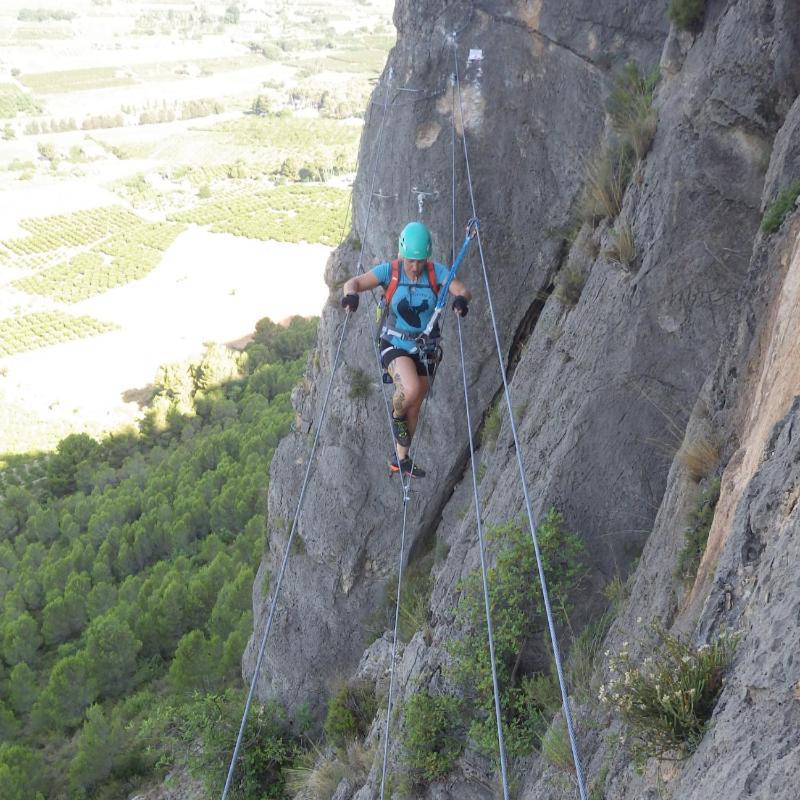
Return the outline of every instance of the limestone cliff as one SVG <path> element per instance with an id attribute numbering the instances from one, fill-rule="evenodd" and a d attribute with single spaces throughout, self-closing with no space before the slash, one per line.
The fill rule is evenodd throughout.
<path id="1" fill-rule="evenodd" d="M 764 211 L 783 187 L 800 176 L 800 8 L 794 0 L 708 0 L 702 21 L 687 32 L 669 26 L 663 0 L 464 2 L 398 0 L 395 17 L 399 37 L 367 115 L 354 196 L 354 229 L 327 266 L 332 299 L 323 314 L 317 353 L 296 396 L 297 430 L 281 444 L 273 463 L 269 502 L 270 547 L 256 584 L 253 607 L 261 620 L 270 598 L 259 591 L 279 563 L 343 318 L 336 289 L 354 270 L 394 255 L 398 229 L 420 213 L 436 233 L 435 257 L 451 259 L 451 147 L 453 44 L 455 38 L 466 116 L 456 127 L 456 219 L 461 224 L 471 213 L 460 139 L 467 137 L 472 183 L 530 490 L 537 515 L 554 505 L 585 542 L 592 568 L 583 606 L 587 619 L 599 609 L 600 588 L 615 576 L 629 577 L 630 595 L 607 637 L 609 649 L 637 636 L 637 620 L 656 617 L 701 644 L 724 623 L 743 633 L 708 735 L 694 755 L 665 771 L 651 763 L 638 775 L 624 750 L 597 732 L 619 724 L 592 705 L 575 710 L 587 774 L 600 798 L 794 797 L 800 778 L 800 704 L 791 694 L 800 677 L 798 553 L 800 470 L 800 214 L 793 214 L 774 235 L 758 231 Z M 390 445 L 366 309 L 350 324 L 319 451 L 257 691 L 321 711 L 334 685 L 351 676 L 376 634 L 375 612 L 397 568 L 401 508 L 399 487 L 384 474 Z M 456 582 L 478 564 L 475 521 L 465 474 L 468 446 L 454 328 L 447 327 L 445 357 L 427 413 L 417 455 L 430 472 L 410 504 L 406 560 L 438 540 L 448 554 L 434 569 L 428 636 L 416 635 L 401 656 L 399 693 L 437 681 L 451 627 Z M 656 131 L 626 190 L 620 216 L 630 228 L 636 253 L 626 270 L 608 256 L 616 233 L 609 222 L 586 221 L 573 237 L 587 171 L 612 137 L 606 102 L 616 74 L 630 60 L 661 71 L 655 95 Z M 687 592 L 673 576 L 687 515 L 700 489 L 681 456 L 697 440 L 711 441 L 719 455 L 720 499 L 698 578 Z M 479 263 L 473 251 L 462 272 L 476 296 L 465 324 L 470 402 L 481 415 L 501 388 Z M 520 515 L 522 499 L 507 418 L 495 445 L 479 451 L 486 472 L 480 491 L 486 525 Z M 493 797 L 486 766 L 465 759 L 448 782 L 426 788 L 426 796 L 444 798 Z M 555 797 L 552 771 L 534 759 L 524 769 L 520 797 Z M 376 376 L 368 397 L 351 398 L 350 381 L 356 367 Z M 579 298 L 554 289 L 567 274 L 579 276 Z M 243 662 L 246 679 L 253 673 L 253 643 Z M 375 772 L 357 797 L 374 797 Z"/>

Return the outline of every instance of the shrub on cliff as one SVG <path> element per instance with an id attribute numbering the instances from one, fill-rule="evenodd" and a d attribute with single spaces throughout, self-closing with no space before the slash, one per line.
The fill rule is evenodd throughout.
<path id="1" fill-rule="evenodd" d="M 705 0 L 671 0 L 668 9 L 668 15 L 669 19 L 682 29 L 688 29 L 698 24 L 703 18 L 705 7 Z"/>
<path id="2" fill-rule="evenodd" d="M 365 738 L 377 710 L 377 703 L 373 686 L 366 682 L 357 682 L 352 684 L 342 686 L 330 700 L 324 726 L 324 732 L 329 743 L 336 748 L 345 749 L 349 741 Z"/>
<path id="3" fill-rule="evenodd" d="M 720 479 L 715 479 L 701 495 L 696 506 L 691 512 L 688 525 L 684 533 L 684 545 L 679 555 L 675 572 L 676 576 L 685 581 L 693 581 L 699 565 L 705 551 L 718 500 L 720 495 Z"/>
<path id="4" fill-rule="evenodd" d="M 636 156 L 633 146 L 624 141 L 615 147 L 604 149 L 594 155 L 586 167 L 586 181 L 580 207 L 580 218 L 594 225 L 599 220 L 606 217 L 612 220 L 618 216 L 622 208 L 624 196 L 634 170 Z"/>
<path id="5" fill-rule="evenodd" d="M 764 232 L 769 233 L 773 233 L 779 230 L 785 219 L 793 209 L 800 194 L 800 180 L 797 180 L 781 192 L 776 199 L 767 209 L 763 218 L 761 227 Z"/>
<path id="6" fill-rule="evenodd" d="M 452 769 L 464 746 L 464 735 L 460 722 L 460 701 L 452 696 L 431 694 L 427 692 L 420 692 L 411 696 L 405 705 L 403 742 L 405 764 L 412 769 L 417 777 L 426 782 L 437 780 L 446 776 Z"/>
<path id="7" fill-rule="evenodd" d="M 488 571 L 489 594 L 506 750 L 512 758 L 530 753 L 535 738 L 546 726 L 546 718 L 553 714 L 551 675 L 535 670 L 534 665 L 549 645 L 545 641 L 547 626 L 543 602 L 539 588 L 534 550 L 528 530 L 512 522 L 487 530 L 487 548 L 494 556 L 494 565 Z M 456 620 L 464 634 L 448 647 L 453 660 L 451 671 L 453 680 L 464 687 L 471 700 L 473 719 L 468 733 L 479 751 L 497 756 L 497 743 L 491 667 L 487 639 L 481 574 L 478 569 L 461 584 L 461 597 L 456 610 Z M 572 593 L 583 575 L 581 560 L 583 549 L 580 540 L 567 529 L 560 514 L 552 508 L 539 523 L 538 538 L 556 623 L 566 621 Z"/>
<path id="8" fill-rule="evenodd" d="M 626 724 L 634 737 L 633 754 L 639 760 L 649 757 L 686 756 L 695 750 L 702 739 L 723 686 L 724 674 L 732 658 L 738 637 L 723 633 L 712 643 L 696 648 L 669 633 L 657 622 L 650 626 L 657 639 L 652 654 L 639 663 L 633 661 L 626 642 L 617 656 L 609 654 L 610 680 L 600 688 L 599 700 L 614 709 Z"/>

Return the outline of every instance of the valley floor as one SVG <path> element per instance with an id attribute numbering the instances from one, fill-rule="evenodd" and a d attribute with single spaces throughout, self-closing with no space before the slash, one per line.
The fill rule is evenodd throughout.
<path id="1" fill-rule="evenodd" d="M 120 326 L 116 331 L 0 359 L 0 390 L 4 404 L 19 405 L 46 422 L 65 423 L 76 428 L 109 429 L 134 420 L 160 365 L 187 359 L 201 352 L 205 341 L 242 345 L 260 318 L 267 317 L 279 322 L 293 315 L 319 315 L 328 293 L 322 276 L 330 247 L 319 245 L 253 240 L 191 226 L 176 239 L 159 266 L 144 278 L 71 306 L 70 313 L 87 315 Z"/>

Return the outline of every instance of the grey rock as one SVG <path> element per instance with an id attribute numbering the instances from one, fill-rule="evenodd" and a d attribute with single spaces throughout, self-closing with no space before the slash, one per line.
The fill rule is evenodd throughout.
<path id="1" fill-rule="evenodd" d="M 798 220 L 794 214 L 773 238 L 758 233 L 763 209 L 797 172 L 800 161 L 800 6 L 789 0 L 736 0 L 708 3 L 702 28 L 690 34 L 670 30 L 660 3 L 534 0 L 513 4 L 399 0 L 394 14 L 399 38 L 367 116 L 354 195 L 354 232 L 333 255 L 325 272 L 333 297 L 322 316 L 318 353 L 294 397 L 298 431 L 282 442 L 273 461 L 269 500 L 269 550 L 253 592 L 256 617 L 262 625 L 277 575 L 344 319 L 336 304 L 337 288 L 347 276 L 395 253 L 397 229 L 419 209 L 437 234 L 436 256 L 446 262 L 450 236 L 451 33 L 457 31 L 465 120 L 473 182 L 504 364 L 509 366 L 511 403 L 533 510 L 537 518 L 554 505 L 585 544 L 591 571 L 574 627 L 603 609 L 602 587 L 616 575 L 628 579 L 630 597 L 607 637 L 612 650 L 628 639 L 636 656 L 648 651 L 641 623 L 654 617 L 701 645 L 726 623 L 743 631 L 736 658 L 707 736 L 692 758 L 667 769 L 650 762 L 640 775 L 632 767 L 619 722 L 593 703 L 575 709 L 586 776 L 614 800 L 652 798 L 793 797 L 798 780 L 797 626 L 798 588 L 790 570 L 797 560 L 798 484 L 797 332 Z M 446 643 L 453 635 L 459 580 L 479 564 L 462 386 L 452 320 L 444 331 L 447 351 L 419 438 L 419 457 L 431 473 L 410 501 L 401 551 L 402 501 L 398 486 L 381 473 L 390 442 L 378 371 L 369 398 L 349 398 L 348 370 L 374 366 L 369 308 L 350 319 L 325 421 L 258 688 L 259 696 L 278 696 L 292 707 L 308 701 L 319 715 L 335 683 L 357 674 L 386 689 L 391 645 L 375 618 L 399 566 L 438 549 L 428 627 L 397 652 L 395 707 L 419 689 L 448 691 Z M 637 254 L 631 270 L 622 270 L 604 256 L 615 226 L 585 224 L 570 246 L 562 232 L 575 220 L 586 164 L 612 136 L 603 107 L 616 67 L 633 57 L 643 65 L 661 64 L 662 80 L 656 94 L 657 132 L 625 195 L 621 217 L 632 228 Z M 710 543 L 697 580 L 688 592 L 674 577 L 688 514 L 701 490 L 676 452 L 705 437 L 719 449 L 722 492 Z M 502 388 L 480 262 L 472 252 L 462 276 L 477 294 L 464 327 L 473 433 Z M 510 419 L 504 410 L 497 442 L 479 446 L 481 521 L 486 527 L 524 514 Z M 468 750 L 449 779 L 422 790 L 425 798 L 492 798 L 496 789 L 490 767 Z M 533 757 L 521 785 L 524 800 L 552 797 L 561 777 Z M 575 305 L 558 300 L 552 281 L 566 267 L 586 278 Z M 390 766 L 402 770 L 402 713 L 391 727 Z M 456 185 L 456 220 L 472 213 L 463 174 Z M 375 798 L 381 774 L 375 765 L 366 784 L 353 797 Z M 250 678 L 260 626 L 242 666 Z M 389 126 L 382 132 L 383 100 L 392 100 Z M 383 737 L 381 710 L 369 740 Z M 482 60 L 465 60 L 469 48 L 481 49 Z"/>

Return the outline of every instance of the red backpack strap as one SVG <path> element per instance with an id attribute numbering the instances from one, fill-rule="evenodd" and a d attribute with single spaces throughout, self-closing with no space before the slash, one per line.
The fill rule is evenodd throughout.
<path id="1" fill-rule="evenodd" d="M 427 261 L 426 265 L 427 267 L 429 284 L 432 289 L 434 293 L 438 297 L 440 287 L 439 286 L 436 277 L 436 272 L 434 264 L 432 261 Z"/>
<path id="2" fill-rule="evenodd" d="M 396 259 L 391 262 L 391 272 L 390 279 L 384 294 L 385 302 L 387 306 L 389 305 L 400 281 L 400 267 L 399 260 Z"/>

